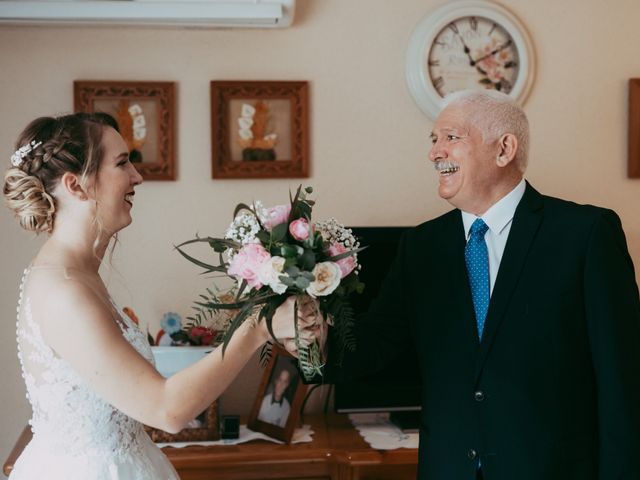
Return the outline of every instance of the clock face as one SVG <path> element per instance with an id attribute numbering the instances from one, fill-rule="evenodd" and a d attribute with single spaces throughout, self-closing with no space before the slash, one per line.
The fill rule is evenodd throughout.
<path id="1" fill-rule="evenodd" d="M 429 79 L 440 96 L 456 91 L 481 87 L 499 90 L 509 95 L 519 75 L 519 59 L 518 50 L 514 41 L 507 31 L 495 21 L 479 16 L 469 16 L 456 19 L 440 30 L 435 37 L 425 60 Z"/>

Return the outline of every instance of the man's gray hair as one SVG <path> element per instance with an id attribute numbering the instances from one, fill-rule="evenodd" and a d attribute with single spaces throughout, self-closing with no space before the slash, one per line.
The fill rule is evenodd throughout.
<path id="1" fill-rule="evenodd" d="M 498 140 L 503 134 L 510 133 L 515 135 L 518 141 L 518 146 L 514 160 L 521 172 L 525 172 L 528 161 L 529 139 L 529 124 L 525 113 L 513 98 L 495 90 L 462 90 L 447 95 L 443 102 L 443 109 L 452 106 L 466 107 L 470 123 L 481 131 L 484 143 Z"/>

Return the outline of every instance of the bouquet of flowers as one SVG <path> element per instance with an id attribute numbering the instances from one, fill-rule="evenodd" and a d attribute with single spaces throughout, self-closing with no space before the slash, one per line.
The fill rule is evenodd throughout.
<path id="1" fill-rule="evenodd" d="M 197 237 L 175 247 L 183 257 L 204 269 L 206 273 L 221 273 L 237 281 L 238 287 L 234 301 L 223 303 L 214 295 L 201 295 L 201 300 L 195 302 L 201 313 L 206 311 L 233 310 L 237 312 L 230 321 L 223 338 L 223 353 L 233 333 L 243 322 L 252 317 L 265 322 L 275 340 L 271 325 L 276 309 L 291 296 L 296 296 L 295 309 L 295 339 L 301 371 L 307 379 L 322 373 L 323 358 L 321 349 L 316 340 L 309 344 L 299 335 L 300 329 L 298 312 L 302 304 L 312 302 L 318 314 L 316 320 L 320 329 L 331 323 L 336 330 L 340 354 L 346 349 L 354 349 L 352 330 L 354 315 L 347 298 L 354 292 L 362 293 L 364 286 L 358 279 L 359 267 L 356 254 L 363 249 L 350 231 L 334 219 L 313 223 L 310 216 L 315 202 L 306 197 L 314 190 L 300 186 L 288 204 L 267 208 L 257 201 L 253 205 L 239 204 L 235 209 L 233 221 L 227 230 L 224 238 Z M 184 246 L 199 242 L 207 243 L 217 255 L 219 262 L 215 265 L 199 260 L 185 252 Z"/>

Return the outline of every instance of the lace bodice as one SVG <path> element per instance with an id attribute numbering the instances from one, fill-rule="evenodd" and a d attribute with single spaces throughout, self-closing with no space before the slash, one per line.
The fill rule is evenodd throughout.
<path id="1" fill-rule="evenodd" d="M 31 301 L 25 290 L 30 272 L 26 269 L 21 283 L 17 327 L 18 353 L 27 390 L 27 397 L 32 406 L 33 414 L 30 423 L 35 439 L 46 441 L 50 452 L 76 456 L 121 457 L 142 456 L 140 438 L 145 435 L 142 425 L 118 410 L 101 398 L 71 367 L 65 360 L 59 357 L 44 341 L 39 322 L 33 315 Z M 153 356 L 144 335 L 126 315 L 119 313 L 118 323 L 126 340 L 149 361 L 153 363 Z"/>

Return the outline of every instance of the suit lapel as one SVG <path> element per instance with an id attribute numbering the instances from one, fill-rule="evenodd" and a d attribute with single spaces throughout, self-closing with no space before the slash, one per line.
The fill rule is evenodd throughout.
<path id="1" fill-rule="evenodd" d="M 511 228 L 500 265 L 490 302 L 480 347 L 479 355 L 476 366 L 476 382 L 481 372 L 511 297 L 518 284 L 525 261 L 542 219 L 542 196 L 527 182 L 526 190 L 521 201 L 516 210 Z"/>

